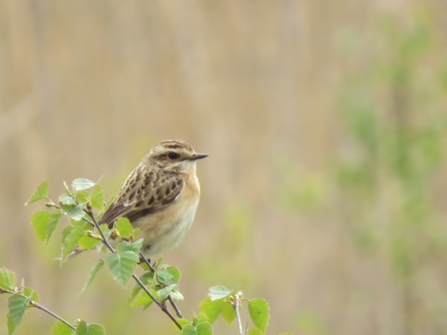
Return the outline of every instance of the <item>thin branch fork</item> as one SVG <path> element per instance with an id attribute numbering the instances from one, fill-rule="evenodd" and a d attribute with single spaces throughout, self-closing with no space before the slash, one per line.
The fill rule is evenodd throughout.
<path id="1" fill-rule="evenodd" d="M 57 319 L 58 320 L 63 323 L 70 328 L 75 331 L 76 327 L 58 315 L 42 305 L 33 300 L 29 300 L 29 305 L 38 309 Z M 19 292 L 9 290 L 0 288 L 0 294 L 4 293 L 13 294 L 19 294 L 23 296 L 25 296 Z"/>
<path id="2" fill-rule="evenodd" d="M 167 308 L 165 303 L 158 300 L 154 296 L 136 274 L 132 274 L 132 277 L 149 297 L 153 300 L 156 304 L 172 321 L 181 331 L 182 327 L 180 324 Z M 92 211 L 90 204 L 87 204 L 87 210 L 84 210 L 91 219 L 92 220 L 83 219 L 88 223 L 93 225 L 99 232 L 101 236 L 102 240 L 105 245 L 112 253 L 116 254 L 116 250 L 112 246 L 102 231 Z M 140 257 L 143 256 L 142 258 L 152 271 L 155 273 L 155 269 L 145 257 L 144 257 L 140 251 Z M 181 316 L 180 312 L 171 297 L 169 296 L 169 300 L 177 314 Z"/>
<path id="3" fill-rule="evenodd" d="M 180 310 L 179 309 L 175 302 L 169 294 L 168 299 L 176 314 L 179 318 L 181 318 L 183 317 Z M 139 253 L 140 259 L 140 260 L 146 264 L 154 274 L 156 271 L 154 267 L 148 259 L 144 256 L 142 252 Z"/>

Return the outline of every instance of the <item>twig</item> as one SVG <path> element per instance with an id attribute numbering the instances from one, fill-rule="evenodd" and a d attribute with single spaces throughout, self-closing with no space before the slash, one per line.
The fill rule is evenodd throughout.
<path id="1" fill-rule="evenodd" d="M 34 307 L 50 315 L 63 323 L 67 326 L 71 328 L 72 330 L 76 330 L 76 327 L 71 324 L 53 312 L 49 310 L 45 307 L 36 302 L 31 300 L 29 304 Z"/>
<path id="2" fill-rule="evenodd" d="M 238 326 L 240 335 L 245 335 L 245 332 L 243 328 L 242 323 L 241 317 L 239 309 L 240 299 L 239 292 L 233 296 L 234 301 L 232 305 L 232 306 L 235 311 L 237 318 Z"/>
<path id="3" fill-rule="evenodd" d="M 171 296 L 170 294 L 168 297 L 168 300 L 173 308 L 177 316 L 181 318 L 183 317 L 181 312 L 175 302 Z"/>
<path id="4" fill-rule="evenodd" d="M 90 204 L 87 204 L 87 210 L 84 210 L 89 216 L 92 220 L 92 222 L 91 222 L 87 219 L 84 218 L 84 220 L 88 223 L 92 224 L 93 222 L 93 225 L 99 232 L 101 236 L 101 238 L 103 242 L 106 246 L 112 253 L 116 253 L 115 249 L 113 248 L 104 234 L 100 228 L 100 226 L 97 221 L 92 211 Z"/>
<path id="5" fill-rule="evenodd" d="M 145 263 L 150 269 L 154 274 L 156 270 L 155 268 L 147 258 L 146 260 L 146 258 L 142 252 L 140 250 L 139 256 L 141 261 Z"/>
<path id="6" fill-rule="evenodd" d="M 160 308 L 174 323 L 181 331 L 182 327 L 178 321 L 175 318 L 169 311 L 164 303 L 157 300 L 151 293 L 148 289 L 135 274 L 131 274 L 134 279 L 141 287 L 151 298 Z"/>
<path id="7" fill-rule="evenodd" d="M 77 330 L 75 329 L 77 328 L 64 319 L 48 309 L 42 305 L 30 299 L 29 304 L 30 305 L 46 313 L 60 321 L 73 330 Z M 24 295 L 15 291 L 6 289 L 0 288 L 0 294 L 2 293 L 15 294 L 19 294 L 24 297 L 29 298 Z"/>
<path id="8" fill-rule="evenodd" d="M 173 308 L 177 316 L 181 318 L 183 317 L 181 312 L 175 302 L 169 294 L 168 299 L 168 300 Z M 150 269 L 154 274 L 156 270 L 154 267 L 148 259 L 144 256 L 142 252 L 139 253 L 139 254 L 141 261 L 145 263 Z"/>
<path id="9" fill-rule="evenodd" d="M 164 303 L 157 300 L 154 296 L 136 274 L 132 274 L 132 277 L 149 297 L 153 300 L 156 304 L 174 323 L 181 331 L 182 327 L 180 324 L 170 312 Z M 94 226 L 99 232 L 101 236 L 103 242 L 110 251 L 115 254 L 116 250 L 112 247 L 110 243 L 100 228 L 100 226 L 97 221 L 93 214 L 91 206 L 87 203 L 87 209 L 85 211 L 91 219 Z M 142 258 L 144 259 L 146 264 L 150 267 L 153 272 L 155 272 L 155 268 L 146 260 L 144 256 Z M 140 258 L 142 254 L 140 251 Z"/>

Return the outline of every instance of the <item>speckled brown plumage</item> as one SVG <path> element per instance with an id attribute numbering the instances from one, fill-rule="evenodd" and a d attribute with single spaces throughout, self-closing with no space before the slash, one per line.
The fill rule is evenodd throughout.
<path id="1" fill-rule="evenodd" d="M 119 217 L 126 217 L 132 222 L 143 216 L 151 214 L 162 209 L 173 201 L 180 193 L 184 184 L 182 177 L 177 173 L 160 169 L 150 169 L 145 165 L 139 165 L 131 174 L 128 178 L 118 194 L 116 199 L 103 215 L 99 222 L 101 224 L 107 224 L 111 227 L 114 221 Z"/>
<path id="2" fill-rule="evenodd" d="M 143 241 L 143 253 L 148 257 L 167 251 L 177 246 L 182 240 L 191 227 L 199 201 L 200 193 L 200 186 L 196 174 L 196 161 L 207 156 L 203 154 L 197 154 L 191 146 L 181 140 L 168 140 L 160 143 L 151 149 L 149 153 L 131 173 L 124 183 L 118 194 L 116 199 L 105 212 L 99 221 L 100 224 L 108 224 L 110 228 L 119 217 L 127 217 L 135 228 L 140 228 Z"/>

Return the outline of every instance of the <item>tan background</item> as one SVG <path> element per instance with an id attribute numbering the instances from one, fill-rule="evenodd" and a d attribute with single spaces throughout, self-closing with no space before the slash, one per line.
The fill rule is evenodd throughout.
<path id="1" fill-rule="evenodd" d="M 82 177 L 101 181 L 109 197 L 117 191 L 125 177 L 153 145 L 162 139 L 179 138 L 191 143 L 197 151 L 209 153 L 209 158 L 198 163 L 203 196 L 193 228 L 180 248 L 163 256 L 165 262 L 179 266 L 183 273 L 181 288 L 186 300 L 179 305 L 190 319 L 210 286 L 219 284 L 242 289 L 247 297 L 264 297 L 271 303 L 270 335 L 290 330 L 296 334 L 447 334 L 447 262 L 445 128 L 447 81 L 447 3 L 443 0 L 423 1 L 156 1 L 46 0 L 32 1 L 0 0 L 0 266 L 8 267 L 40 293 L 42 303 L 72 322 L 77 318 L 104 324 L 109 334 L 175 334 L 170 322 L 155 307 L 145 311 L 125 306 L 130 287 L 125 291 L 104 273 L 78 298 L 83 281 L 98 255 L 85 254 L 59 268 L 54 259 L 58 254 L 59 236 L 47 245 L 37 240 L 28 219 L 43 205 L 22 206 L 40 181 L 50 179 L 53 198 L 62 193 L 62 182 Z M 394 174 L 386 157 L 395 156 L 380 128 L 389 124 L 401 125 L 417 136 L 406 142 L 410 160 L 403 160 L 403 170 Z M 30 312 L 16 334 L 49 333 L 53 320 L 38 311 Z M 358 181 L 348 170 L 348 187 L 343 181 L 343 166 L 361 167 Z M 237 330 L 218 322 L 219 334 L 237 334 Z M 416 205 L 412 206 L 406 186 L 415 187 Z M 0 296 L 3 321 L 7 296 Z M 435 159 L 429 168 L 426 163 L 433 148 Z M 6 334 L 6 325 L 0 321 L 0 334 Z M 400 127 L 387 133 L 393 140 Z M 379 129 L 371 139 L 368 129 Z M 424 203 L 421 213 L 411 211 Z"/>

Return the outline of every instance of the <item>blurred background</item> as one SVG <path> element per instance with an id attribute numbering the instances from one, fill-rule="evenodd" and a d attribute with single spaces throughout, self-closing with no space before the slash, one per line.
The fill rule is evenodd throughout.
<path id="1" fill-rule="evenodd" d="M 341 334 L 447 334 L 447 166 L 446 162 L 447 72 L 447 2 L 443 0 L 415 1 L 391 0 L 363 1 L 120 1 L 0 0 L 0 265 L 9 268 L 40 294 L 41 303 L 70 321 L 80 318 L 104 324 L 109 334 L 176 334 L 168 318 L 153 306 L 146 311 L 125 306 L 133 285 L 124 290 L 103 270 L 85 293 L 79 295 L 87 274 L 100 254 L 83 254 L 59 268 L 59 236 L 46 244 L 37 239 L 29 222 L 32 212 L 44 209 L 41 203 L 23 207 L 41 180 L 49 179 L 52 198 L 63 192 L 63 182 L 82 177 L 101 181 L 109 198 L 117 191 L 126 177 L 153 145 L 164 139 L 183 139 L 210 157 L 197 163 L 203 194 L 193 228 L 179 248 L 164 255 L 164 262 L 178 266 L 184 274 L 180 288 L 186 299 L 178 305 L 189 319 L 213 284 L 240 288 L 248 298 L 265 297 L 271 304 L 270 335 L 288 331 L 298 334 L 333 335 Z M 39 311 L 30 311 L 16 334 L 49 333 L 54 320 Z M 0 296 L 0 334 L 6 334 L 6 296 Z M 218 321 L 219 334 L 236 334 L 238 330 Z"/>

